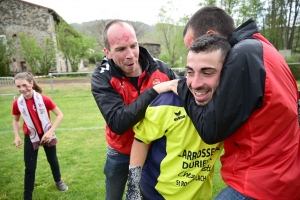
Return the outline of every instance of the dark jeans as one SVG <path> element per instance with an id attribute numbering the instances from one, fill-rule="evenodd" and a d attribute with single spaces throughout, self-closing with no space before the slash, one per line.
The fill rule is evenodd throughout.
<path id="1" fill-rule="evenodd" d="M 129 167 L 130 155 L 124 154 L 122 154 L 110 147 L 108 147 L 106 162 L 104 170 L 104 174 L 106 175 L 106 200 L 122 200 L 122 198 L 127 180 L 129 171 Z"/>
<path id="2" fill-rule="evenodd" d="M 245 196 L 234 189 L 232 187 L 228 186 L 222 190 L 217 196 L 214 200 L 253 200 L 252 198 Z"/>
<path id="3" fill-rule="evenodd" d="M 24 188 L 24 200 L 31 200 L 32 198 L 32 193 L 34 189 L 35 175 L 37 164 L 38 150 L 34 150 L 32 144 L 30 140 L 29 135 L 25 135 L 24 140 L 24 157 L 25 167 Z M 59 164 L 58 159 L 56 153 L 56 145 L 50 147 L 44 146 L 44 150 L 46 154 L 47 159 L 50 165 L 53 177 L 55 182 L 61 181 L 61 177 Z"/>

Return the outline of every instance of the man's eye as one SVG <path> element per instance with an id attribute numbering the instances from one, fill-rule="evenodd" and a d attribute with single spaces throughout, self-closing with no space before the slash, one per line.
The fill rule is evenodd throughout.
<path id="1" fill-rule="evenodd" d="M 192 75 L 194 74 L 193 71 L 187 71 L 186 74 L 191 76 Z"/>
<path id="2" fill-rule="evenodd" d="M 211 73 L 209 72 L 204 72 L 205 75 L 211 75 Z"/>
<path id="3" fill-rule="evenodd" d="M 209 76 L 213 75 L 214 73 L 210 71 L 204 71 L 203 74 Z"/>

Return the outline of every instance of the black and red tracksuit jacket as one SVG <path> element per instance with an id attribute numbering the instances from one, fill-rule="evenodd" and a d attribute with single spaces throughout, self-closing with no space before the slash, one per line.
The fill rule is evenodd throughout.
<path id="1" fill-rule="evenodd" d="M 212 99 L 204 106 L 197 106 L 192 95 L 184 81 L 179 81 L 178 92 L 190 117 L 203 140 L 210 145 L 224 140 L 224 154 L 221 158 L 222 165 L 221 174 L 225 183 L 246 196 L 256 199 L 300 199 L 300 133 L 298 119 L 298 90 L 296 82 L 286 62 L 274 46 L 259 33 L 255 21 L 250 19 L 234 31 L 228 39 L 232 47 L 223 66 L 219 85 Z"/>
<path id="2" fill-rule="evenodd" d="M 108 145 L 117 151 L 124 154 L 130 154 L 132 143 L 134 138 L 134 134 L 132 127 L 143 118 L 146 110 L 151 101 L 155 99 L 158 94 L 152 87 L 158 83 L 178 78 L 176 74 L 163 62 L 153 58 L 145 48 L 139 47 L 140 51 L 139 56 L 139 61 L 143 69 L 143 71 L 138 80 L 138 87 L 135 87 L 130 81 L 130 77 L 127 77 L 117 65 L 110 59 L 106 61 L 102 62 L 101 66 L 97 67 L 93 73 L 91 81 L 91 90 L 97 104 L 106 122 L 106 138 Z"/>

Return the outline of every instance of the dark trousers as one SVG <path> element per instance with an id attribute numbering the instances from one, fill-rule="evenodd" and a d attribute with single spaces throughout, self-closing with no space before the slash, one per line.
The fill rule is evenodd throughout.
<path id="1" fill-rule="evenodd" d="M 32 198 L 32 193 L 34 189 L 35 175 L 37 164 L 38 150 L 34 150 L 29 135 L 25 135 L 24 140 L 24 157 L 25 167 L 24 188 L 24 200 L 31 200 Z M 56 153 L 56 145 L 50 147 L 44 146 L 44 150 L 48 161 L 50 165 L 53 177 L 55 182 L 61 181 L 61 177 L 59 164 L 58 159 Z"/>
<path id="2" fill-rule="evenodd" d="M 114 149 L 108 146 L 108 150 L 107 155 L 104 171 L 106 178 L 105 183 L 106 181 L 106 200 L 122 200 L 122 198 L 125 188 L 128 176 L 129 171 L 129 167 L 130 155 L 120 153 Z"/>

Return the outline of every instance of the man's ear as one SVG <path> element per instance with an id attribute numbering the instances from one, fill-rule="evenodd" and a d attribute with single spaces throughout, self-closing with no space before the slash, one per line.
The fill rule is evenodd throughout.
<path id="1" fill-rule="evenodd" d="M 103 52 L 105 53 L 106 57 L 109 57 L 107 58 L 111 59 L 110 55 L 109 50 L 104 47 Z"/>
<path id="2" fill-rule="evenodd" d="M 217 33 L 213 30 L 209 30 L 205 33 L 208 34 L 215 34 Z"/>

